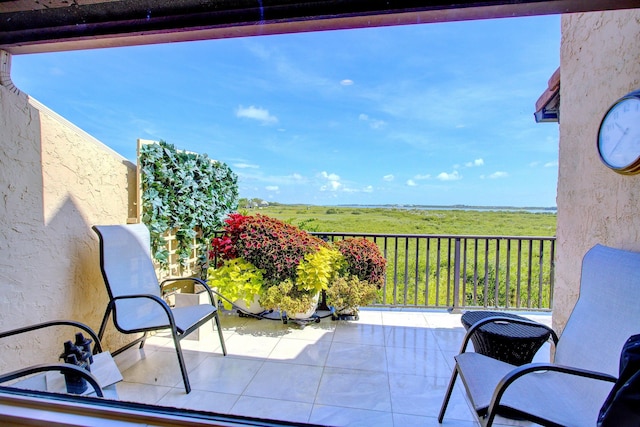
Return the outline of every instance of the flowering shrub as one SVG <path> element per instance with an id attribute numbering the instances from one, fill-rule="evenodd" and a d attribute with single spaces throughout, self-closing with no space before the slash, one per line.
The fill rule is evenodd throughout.
<path id="1" fill-rule="evenodd" d="M 355 276 L 362 280 L 376 285 L 379 289 L 384 281 L 384 277 L 386 270 L 386 260 L 381 254 L 377 244 L 365 238 L 348 238 L 341 241 L 335 242 L 335 245 L 344 257 L 347 264 L 347 273 Z"/>
<path id="2" fill-rule="evenodd" d="M 305 255 L 315 252 L 318 248 L 327 244 L 320 239 L 314 237 L 294 226 L 273 218 L 257 214 L 253 216 L 246 216 L 239 214 L 232 214 L 225 222 L 225 233 L 222 237 L 213 239 L 210 258 L 218 256 L 222 259 L 231 259 L 239 257 L 251 263 L 264 272 L 263 277 L 267 285 L 275 285 L 287 279 L 295 281 L 297 267 Z"/>
<path id="3" fill-rule="evenodd" d="M 213 239 L 211 244 L 210 259 L 217 257 L 221 262 L 209 271 L 210 285 L 219 287 L 221 293 L 231 300 L 244 299 L 248 304 L 254 294 L 260 294 L 260 303 L 266 308 L 275 309 L 292 314 L 305 313 L 316 300 L 318 293 L 323 290 L 330 290 L 335 282 L 336 288 L 331 294 L 335 304 L 347 304 L 351 307 L 368 304 L 375 299 L 376 287 L 380 286 L 384 278 L 386 263 L 376 244 L 363 238 L 346 239 L 332 245 L 296 227 L 276 219 L 261 215 L 247 216 L 235 213 L 229 216 L 225 222 L 224 234 L 220 237 Z"/>

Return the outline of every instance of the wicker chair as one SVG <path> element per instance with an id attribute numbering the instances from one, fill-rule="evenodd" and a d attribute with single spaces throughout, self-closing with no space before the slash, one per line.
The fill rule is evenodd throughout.
<path id="1" fill-rule="evenodd" d="M 142 349 L 148 332 L 157 330 L 170 329 L 172 334 L 186 392 L 190 393 L 191 389 L 180 343 L 182 339 L 212 319 L 215 320 L 223 353 L 227 354 L 217 309 L 212 291 L 204 281 L 196 278 L 180 278 L 180 280 L 194 280 L 206 288 L 210 299 L 210 304 L 200 304 L 191 306 L 171 308 L 161 297 L 161 285 L 158 281 L 150 255 L 150 234 L 145 224 L 132 224 L 130 225 L 109 225 L 92 227 L 100 239 L 100 262 L 102 274 L 108 291 L 109 300 L 98 335 L 101 340 L 112 310 L 114 323 L 118 331 L 127 334 L 143 332 L 143 336 L 112 353 L 115 355 L 139 343 Z"/>
<path id="2" fill-rule="evenodd" d="M 584 256 L 581 275 L 580 296 L 556 346 L 554 363 L 528 363 L 521 366 L 515 366 L 475 352 L 465 352 L 466 345 L 478 325 L 473 325 L 466 334 L 460 354 L 455 357 L 455 366 L 438 418 L 442 422 L 457 376 L 461 378 L 473 407 L 482 425 L 491 426 L 497 415 L 528 420 L 547 426 L 596 426 L 598 413 L 614 383 L 618 372 L 621 348 L 629 337 L 640 332 L 640 303 L 640 253 L 627 251 L 596 245 Z"/>

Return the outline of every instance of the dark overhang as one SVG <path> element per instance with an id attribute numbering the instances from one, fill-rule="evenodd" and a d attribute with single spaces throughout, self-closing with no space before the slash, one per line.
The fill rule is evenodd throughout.
<path id="1" fill-rule="evenodd" d="M 310 31 L 450 21 L 619 9 L 640 7 L 640 0 L 503 0 L 493 1 L 459 0 L 455 2 L 439 0 L 217 0 L 0 0 L 0 49 L 17 54 L 147 44 Z"/>
<path id="2" fill-rule="evenodd" d="M 560 122 L 560 68 L 558 68 L 549 79 L 547 88 L 538 99 L 536 103 L 536 109 L 534 116 L 537 123 L 544 122 Z"/>

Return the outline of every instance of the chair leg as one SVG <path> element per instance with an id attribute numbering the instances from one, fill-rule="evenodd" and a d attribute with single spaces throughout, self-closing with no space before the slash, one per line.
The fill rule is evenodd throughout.
<path id="1" fill-rule="evenodd" d="M 147 335 L 148 337 L 148 333 L 149 332 L 145 331 L 140 339 L 140 344 L 139 349 L 143 349 L 144 345 L 146 341 Z"/>
<path id="2" fill-rule="evenodd" d="M 186 393 L 190 393 L 191 389 L 190 383 L 188 378 L 188 374 L 184 360 L 182 352 L 179 338 L 177 336 L 177 332 L 174 330 L 172 333 L 174 341 L 176 351 L 178 359 L 184 384 Z"/>
<path id="3" fill-rule="evenodd" d="M 447 407 L 457 378 L 458 373 L 457 368 L 457 363 L 453 370 L 451 378 L 445 395 L 441 408 L 438 418 L 438 423 L 442 423 L 445 413 Z"/>
<path id="4" fill-rule="evenodd" d="M 111 301 L 107 306 L 99 331 L 98 336 L 101 342 L 102 341 L 106 328 L 108 320 L 110 316 L 112 308 L 112 306 Z"/>
<path id="5" fill-rule="evenodd" d="M 218 314 L 216 310 L 215 316 L 215 320 L 222 349 L 224 357 L 225 356 L 227 355 L 226 345 L 224 339 L 220 320 Z"/>

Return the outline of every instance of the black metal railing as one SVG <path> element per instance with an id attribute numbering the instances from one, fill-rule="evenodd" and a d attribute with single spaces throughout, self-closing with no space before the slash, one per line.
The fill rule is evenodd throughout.
<path id="1" fill-rule="evenodd" d="M 554 267 L 555 237 L 472 236 L 450 235 L 425 235 L 315 232 L 316 236 L 332 241 L 353 237 L 364 237 L 377 243 L 387 261 L 387 274 L 376 306 L 462 309 L 467 308 L 487 308 L 517 310 L 535 310 L 548 311 L 552 307 Z"/>

